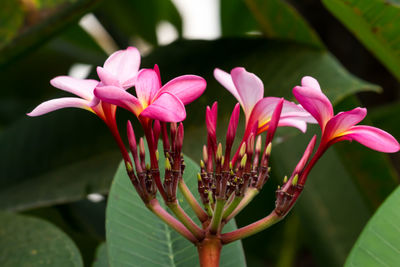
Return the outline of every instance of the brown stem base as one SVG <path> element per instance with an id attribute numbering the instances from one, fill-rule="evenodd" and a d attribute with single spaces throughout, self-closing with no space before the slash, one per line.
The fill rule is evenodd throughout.
<path id="1" fill-rule="evenodd" d="M 216 236 L 206 236 L 203 241 L 197 244 L 198 254 L 199 254 L 200 266 L 203 267 L 219 267 L 220 255 L 222 247 L 221 239 Z"/>

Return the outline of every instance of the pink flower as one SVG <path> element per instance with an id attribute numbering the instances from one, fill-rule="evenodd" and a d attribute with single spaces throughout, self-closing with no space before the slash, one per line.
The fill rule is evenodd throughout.
<path id="1" fill-rule="evenodd" d="M 394 137 L 388 133 L 380 129 L 374 127 L 362 125 L 356 125 L 365 118 L 368 110 L 359 107 L 349 111 L 339 113 L 334 115 L 332 104 L 329 100 L 322 92 L 316 79 L 309 77 L 302 78 L 302 86 L 296 86 L 293 90 L 293 94 L 299 102 L 318 122 L 322 131 L 321 147 L 326 148 L 332 144 L 344 140 L 350 141 L 354 140 L 372 149 L 383 152 L 389 153 L 393 153 L 400 150 L 400 145 Z"/>
<path id="2" fill-rule="evenodd" d="M 200 96 L 204 91 L 206 87 L 206 81 L 201 77 L 193 75 L 186 75 L 175 78 L 163 86 L 161 86 L 161 81 L 158 68 L 156 65 L 154 69 L 143 69 L 137 74 L 135 87 L 136 93 L 136 97 L 127 92 L 120 87 L 112 85 L 104 86 L 98 86 L 93 93 L 100 99 L 106 102 L 114 104 L 133 112 L 137 116 L 168 122 L 178 122 L 186 119 L 186 113 L 184 105 L 188 104 Z"/>
<path id="3" fill-rule="evenodd" d="M 249 135 L 254 124 L 258 121 L 258 127 L 257 134 L 260 134 L 268 129 L 271 121 L 272 115 L 274 111 L 281 99 L 276 97 L 267 97 L 263 98 L 264 88 L 262 81 L 254 74 L 247 72 L 243 67 L 232 68 L 231 75 L 217 68 L 214 71 L 214 77 L 230 92 L 231 92 L 241 105 L 245 114 L 246 120 L 246 125 L 245 138 Z M 295 127 L 305 133 L 307 127 L 306 123 L 316 123 L 313 117 L 300 106 L 297 105 L 290 101 L 284 100 L 279 122 L 278 126 L 286 126 Z"/>
<path id="4" fill-rule="evenodd" d="M 74 94 L 79 97 L 67 97 L 51 100 L 44 102 L 38 106 L 31 112 L 26 115 L 32 116 L 39 116 L 59 109 L 71 107 L 84 109 L 92 112 L 99 116 L 101 119 L 106 120 L 107 113 L 110 111 L 110 116 L 115 116 L 115 107 L 109 106 L 105 103 L 101 103 L 94 95 L 94 89 L 100 84 L 114 84 L 126 88 L 131 87 L 135 82 L 140 63 L 140 55 L 137 49 L 133 47 L 129 47 L 125 50 L 121 50 L 114 53 L 108 58 L 104 64 L 104 68 L 98 67 L 98 71 L 101 82 L 90 79 L 79 79 L 67 76 L 58 76 L 50 81 L 51 85 L 57 88 Z"/>

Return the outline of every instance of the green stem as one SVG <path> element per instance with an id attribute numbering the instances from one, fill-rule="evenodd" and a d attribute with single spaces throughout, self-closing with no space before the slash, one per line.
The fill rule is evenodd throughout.
<path id="1" fill-rule="evenodd" d="M 240 203 L 242 201 L 243 197 L 237 196 L 235 196 L 233 200 L 232 200 L 227 208 L 226 207 L 223 213 L 222 220 L 224 220 L 225 221 L 228 216 L 233 212 Z"/>
<path id="2" fill-rule="evenodd" d="M 161 207 L 157 199 L 153 199 L 147 204 L 146 205 L 149 210 L 150 210 L 168 225 L 179 233 L 193 243 L 197 243 L 198 239 L 180 222 L 171 215 L 165 210 Z"/>
<path id="3" fill-rule="evenodd" d="M 199 241 L 203 239 L 204 239 L 204 231 L 198 226 L 196 224 L 186 213 L 181 207 L 176 200 L 175 202 L 173 202 L 167 203 L 167 205 L 175 215 L 178 219 Z"/>
<path id="4" fill-rule="evenodd" d="M 235 209 L 226 217 L 225 222 L 227 222 L 234 217 L 244 209 L 253 199 L 259 192 L 260 191 L 256 188 L 250 188 L 246 191 L 245 195 Z"/>
<path id="5" fill-rule="evenodd" d="M 179 182 L 179 188 L 181 192 L 193 210 L 196 214 L 199 219 L 202 223 L 206 221 L 208 219 L 208 215 L 207 214 L 201 207 L 195 198 L 190 190 L 187 186 L 183 179 L 180 179 Z"/>
<path id="6" fill-rule="evenodd" d="M 278 216 L 273 210 L 273 212 L 264 218 L 257 221 L 251 224 L 231 232 L 227 233 L 221 235 L 221 239 L 223 244 L 231 243 L 232 242 L 250 236 L 259 232 L 271 226 L 279 221 L 284 217 L 282 217 Z"/>
<path id="7" fill-rule="evenodd" d="M 223 199 L 217 199 L 216 201 L 216 205 L 214 211 L 214 212 L 210 226 L 210 232 L 213 234 L 217 233 L 220 225 L 221 223 L 223 210 L 225 202 L 225 200 Z"/>

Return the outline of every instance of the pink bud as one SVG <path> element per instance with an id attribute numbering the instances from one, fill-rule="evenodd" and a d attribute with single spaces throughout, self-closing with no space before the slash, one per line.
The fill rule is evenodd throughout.
<path id="1" fill-rule="evenodd" d="M 159 120 L 155 120 L 154 122 L 153 131 L 155 146 L 157 146 L 161 130 L 160 120 L 159 122 Z"/>
<path id="2" fill-rule="evenodd" d="M 316 142 L 316 136 L 315 134 L 309 143 L 301 159 L 298 163 L 294 171 L 293 172 L 292 176 L 294 176 L 302 171 L 309 159 L 314 149 Z"/>
<path id="3" fill-rule="evenodd" d="M 230 118 L 230 123 L 229 121 L 228 129 L 226 137 L 226 147 L 231 147 L 234 141 L 236 133 L 239 120 L 240 112 L 240 105 L 241 104 L 237 103 L 234 108 L 232 114 Z"/>
<path id="4" fill-rule="evenodd" d="M 279 121 L 281 114 L 284 101 L 284 98 L 281 98 L 279 102 L 277 104 L 272 115 L 267 134 L 266 140 L 266 144 L 269 144 L 272 140 L 275 134 L 276 130 L 278 126 Z"/>

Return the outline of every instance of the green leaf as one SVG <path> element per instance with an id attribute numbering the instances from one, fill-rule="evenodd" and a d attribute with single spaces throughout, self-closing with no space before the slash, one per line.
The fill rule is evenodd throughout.
<path id="1" fill-rule="evenodd" d="M 119 153 L 113 150 L 115 145 L 107 129 L 98 118 L 85 111 L 75 110 L 71 111 L 61 111 L 57 114 L 53 114 L 40 118 L 26 118 L 4 132 L 0 136 L 1 147 L 0 151 L 2 160 L 0 164 L 2 171 L 0 182 L 0 209 L 23 210 L 39 207 L 75 201 L 84 198 L 90 193 L 107 193 L 113 174 L 120 159 Z M 75 127 L 82 128 L 78 132 Z"/>
<path id="2" fill-rule="evenodd" d="M 42 43 L 61 30 L 67 25 L 75 21 L 86 12 L 90 10 L 99 0 L 53 0 L 21 1 L 17 2 L 6 0 L 6 8 L 0 11 L 0 22 L 5 21 L 5 24 L 1 23 L 0 34 L 0 66 L 4 66 L 11 59 L 21 55 L 29 49 Z M 9 19 L 11 14 L 13 14 L 12 19 Z M 24 23 L 20 23 L 22 19 Z"/>
<path id="3" fill-rule="evenodd" d="M 75 245 L 67 235 L 51 224 L 45 221 L 36 218 L 6 213 L 0 213 L 0 251 L 1 249 L 0 262 L 0 266 L 67 266 L 83 266 L 82 260 L 79 251 Z"/>
<path id="4" fill-rule="evenodd" d="M 272 38 L 287 39 L 319 47 L 323 47 L 322 43 L 315 31 L 310 27 L 305 19 L 289 4 L 281 0 L 245 0 L 248 7 L 257 21 L 262 32 L 268 37 Z"/>
<path id="5" fill-rule="evenodd" d="M 112 33 L 116 31 L 117 38 L 123 35 L 122 39 L 126 41 L 133 37 L 134 38 L 138 35 L 150 44 L 157 45 L 157 41 L 156 28 L 159 22 L 164 21 L 170 22 L 177 30 L 181 36 L 182 30 L 182 21 L 180 15 L 175 6 L 170 0 L 149 0 L 145 1 L 137 0 L 118 0 L 114 1 L 104 1 L 96 11 L 100 20 L 105 26 L 110 28 Z"/>
<path id="6" fill-rule="evenodd" d="M 96 251 L 96 253 L 94 261 L 92 267 L 108 267 L 109 265 L 108 261 L 107 248 L 106 243 L 103 243 L 99 245 Z"/>
<path id="7" fill-rule="evenodd" d="M 69 109 L 55 112 L 39 118 L 25 118 L 4 130 L 0 136 L 0 168 L 2 172 L 0 179 L 0 208 L 19 210 L 79 200 L 92 192 L 107 192 L 112 175 L 120 158 L 113 140 L 105 125 L 97 118 L 87 111 Z M 290 42 L 261 39 L 232 38 L 213 41 L 182 41 L 157 49 L 150 55 L 143 59 L 142 67 L 153 67 L 155 63 L 159 64 L 163 83 L 177 76 L 190 73 L 203 76 L 208 82 L 207 90 L 201 98 L 187 106 L 187 118 L 185 122 L 185 132 L 184 152 L 197 159 L 201 157 L 201 146 L 198 142 L 205 142 L 204 113 L 199 111 L 205 110 L 205 106 L 216 100 L 220 100 L 219 113 L 219 127 L 226 125 L 236 100 L 212 76 L 213 68 L 218 67 L 228 71 L 237 66 L 243 66 L 260 77 L 265 85 L 266 95 L 282 96 L 292 100 L 291 89 L 300 82 L 302 76 L 311 75 L 318 79 L 329 98 L 335 103 L 352 94 L 366 90 L 379 91 L 379 87 L 365 82 L 348 73 L 333 56 L 324 50 Z M 120 109 L 117 114 L 121 122 L 121 135 L 124 136 L 126 117 L 136 121 L 132 114 Z M 60 96 L 47 93 L 41 101 Z M 21 107 L 27 112 L 33 108 L 29 105 Z M 219 135 L 225 135 L 225 131 L 218 130 Z M 58 91 L 48 85 L 48 90 Z M 32 95 L 38 89 L 30 90 Z M 47 87 L 41 83 L 40 87 Z"/>
<path id="8" fill-rule="evenodd" d="M 400 259 L 400 230 L 398 223 L 400 220 L 400 212 L 399 208 L 400 202 L 400 187 L 398 187 L 387 199 L 377 211 L 363 230 L 346 261 L 345 266 L 360 266 L 364 267 L 375 266 L 398 266 Z"/>
<path id="9" fill-rule="evenodd" d="M 246 34 L 253 32 L 258 30 L 259 26 L 253 15 L 248 8 L 243 0 L 221 0 L 220 2 L 221 28 L 223 36 L 238 36 Z"/>
<path id="10" fill-rule="evenodd" d="M 106 228 L 107 244 L 110 266 L 199 266 L 196 247 L 180 235 L 170 228 L 147 209 L 137 194 L 126 173 L 125 166 L 121 163 L 113 182 L 108 201 L 106 223 Z M 221 254 L 221 266 L 245 266 L 245 260 L 241 242 L 239 241 L 223 247 Z M 197 196 L 197 181 L 196 174 L 200 168 L 189 158 L 185 157 L 186 169 L 185 167 L 184 179 L 193 193 Z M 196 221 L 196 216 L 182 196 L 178 192 L 178 200 L 183 208 L 189 215 L 192 219 Z M 224 230 L 229 232 L 237 228 L 233 220 L 225 226 Z M 163 157 L 160 156 L 160 166 L 163 166 Z"/>
<path id="11" fill-rule="evenodd" d="M 398 1 L 371 0 L 367 1 L 346 0 L 323 0 L 324 5 L 367 47 L 386 67 L 396 77 L 400 80 L 400 38 L 399 34 L 400 28 L 400 20 L 398 19 L 400 15 L 400 5 Z"/>

